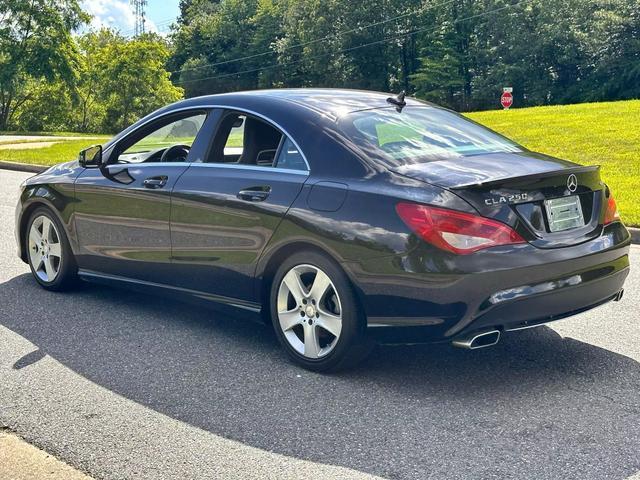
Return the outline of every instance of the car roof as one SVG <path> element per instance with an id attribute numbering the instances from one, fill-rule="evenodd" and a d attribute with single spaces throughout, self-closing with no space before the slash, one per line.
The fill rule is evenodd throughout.
<path id="1" fill-rule="evenodd" d="M 171 106 L 177 109 L 195 105 L 206 106 L 227 105 L 231 107 L 258 101 L 264 105 L 265 103 L 280 104 L 284 102 L 313 111 L 325 117 L 329 117 L 333 120 L 354 111 L 387 107 L 393 106 L 386 100 L 396 94 L 362 90 L 319 88 L 297 88 L 295 89 L 276 89 L 235 92 L 195 97 L 172 104 Z M 406 97 L 407 105 L 425 105 L 425 102 Z"/>
<path id="2" fill-rule="evenodd" d="M 131 132 L 145 124 L 165 115 L 188 110 L 218 108 L 241 111 L 256 115 L 270 121 L 296 142 L 304 153 L 308 161 L 312 163 L 313 153 L 317 151 L 318 138 L 322 135 L 332 139 L 331 143 L 339 144 L 337 140 L 342 136 L 335 122 L 343 116 L 356 111 L 369 110 L 395 107 L 386 100 L 395 97 L 395 94 L 360 90 L 319 88 L 315 89 L 300 88 L 298 89 L 280 89 L 258 90 L 226 93 L 188 98 L 166 106 L 149 114 L 118 134 L 103 146 L 106 151 Z M 408 106 L 423 106 L 432 104 L 408 97 L 404 100 Z M 363 156 L 361 153 L 349 148 L 349 155 Z M 335 169 L 335 165 L 326 165 L 326 169 Z"/>

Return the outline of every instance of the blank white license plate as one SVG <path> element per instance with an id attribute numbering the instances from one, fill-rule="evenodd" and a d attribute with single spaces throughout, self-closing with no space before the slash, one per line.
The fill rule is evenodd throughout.
<path id="1" fill-rule="evenodd" d="M 584 226 L 584 219 L 579 196 L 569 196 L 561 198 L 553 199 L 544 201 L 548 221 L 551 232 L 555 232 L 567 230 Z"/>

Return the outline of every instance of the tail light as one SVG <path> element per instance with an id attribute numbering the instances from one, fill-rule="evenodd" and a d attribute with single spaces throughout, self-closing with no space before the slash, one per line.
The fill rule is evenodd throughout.
<path id="1" fill-rule="evenodd" d="M 620 216 L 617 210 L 617 206 L 614 198 L 612 194 L 610 194 L 607 200 L 607 205 L 604 218 L 604 225 L 620 220 Z"/>
<path id="2" fill-rule="evenodd" d="M 450 252 L 463 255 L 494 246 L 525 243 L 524 239 L 508 225 L 480 216 L 462 212 L 412 203 L 398 203 L 396 207 L 396 211 L 403 221 L 425 241 L 437 247 Z"/>

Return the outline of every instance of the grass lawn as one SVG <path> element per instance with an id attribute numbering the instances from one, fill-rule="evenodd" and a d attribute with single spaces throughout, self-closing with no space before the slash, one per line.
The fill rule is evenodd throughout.
<path id="1" fill-rule="evenodd" d="M 87 136 L 82 134 L 66 133 L 47 134 L 47 138 L 40 138 L 36 140 L 27 139 L 11 140 L 3 140 L 1 135 L 14 135 L 8 132 L 1 132 L 0 137 L 0 146 L 10 144 L 17 148 L 0 149 L 0 161 L 8 161 L 48 166 L 76 159 L 81 150 L 95 144 L 105 143 L 112 137 L 104 135 L 92 135 L 85 140 L 66 140 L 56 141 L 56 136 Z M 168 144 L 190 143 L 190 139 L 176 138 L 166 142 L 160 142 L 155 140 L 150 144 L 142 145 L 143 150 L 159 148 Z M 227 147 L 242 147 L 242 132 L 232 132 L 227 143 Z M 29 143 L 44 142 L 58 142 L 53 145 L 41 148 L 25 148 Z M 41 134 L 28 134 L 32 136 Z"/>
<path id="2" fill-rule="evenodd" d="M 499 110 L 467 114 L 469 117 L 505 135 L 530 149 L 587 165 L 602 164 L 602 177 L 613 190 L 623 219 L 628 225 L 640 226 L 640 100 L 520 109 L 505 111 Z M 0 160 L 45 165 L 50 165 L 76 158 L 79 151 L 93 144 L 108 141 L 108 135 L 95 139 L 64 141 L 49 147 L 34 149 L 0 149 Z M 233 132 L 227 146 L 242 146 L 240 132 Z M 77 135 L 67 133 L 63 135 Z"/>
<path id="3" fill-rule="evenodd" d="M 640 100 L 625 101 L 506 110 L 471 113 L 469 117 L 499 132 L 532 150 L 587 165 L 602 165 L 602 178 L 612 189 L 624 222 L 631 226 L 640 226 Z"/>
<path id="4" fill-rule="evenodd" d="M 40 165 L 53 165 L 71 160 L 76 159 L 80 150 L 92 145 L 108 141 L 112 137 L 103 135 L 92 135 L 86 139 L 78 140 L 56 140 L 56 136 L 77 136 L 82 137 L 87 135 L 63 132 L 59 134 L 47 134 L 47 138 L 40 138 L 36 140 L 13 140 L 9 141 L 3 140 L 0 134 L 0 147 L 9 143 L 17 147 L 6 149 L 0 148 L 0 160 Z M 31 143 L 38 143 L 41 142 L 57 142 L 51 146 L 40 148 L 25 148 Z M 2 134 L 11 135 L 7 131 Z M 40 135 L 38 134 L 28 134 L 31 135 Z"/>

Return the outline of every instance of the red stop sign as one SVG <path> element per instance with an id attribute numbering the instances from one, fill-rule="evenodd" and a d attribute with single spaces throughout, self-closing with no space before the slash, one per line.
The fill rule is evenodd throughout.
<path id="1" fill-rule="evenodd" d="M 503 92 L 501 96 L 501 105 L 502 105 L 504 109 L 509 109 L 513 104 L 513 97 L 512 93 L 508 92 Z"/>

